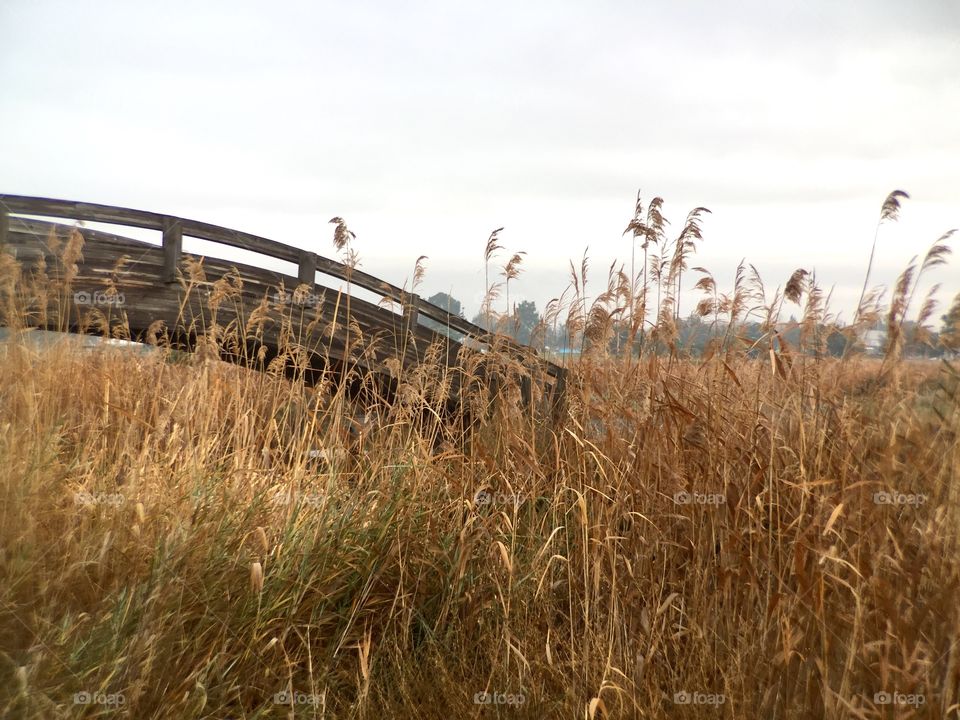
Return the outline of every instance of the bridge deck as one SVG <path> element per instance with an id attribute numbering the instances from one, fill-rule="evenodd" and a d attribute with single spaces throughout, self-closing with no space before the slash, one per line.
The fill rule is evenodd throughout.
<path id="1" fill-rule="evenodd" d="M 234 346 L 227 360 L 266 363 L 293 347 L 307 368 L 317 370 L 338 362 L 378 373 L 396 372 L 395 359 L 408 369 L 424 361 L 431 347 L 431 359 L 453 369 L 462 369 L 467 357 L 496 343 L 516 354 L 532 377 L 554 393 L 562 389 L 564 369 L 535 357 L 531 351 L 502 336 L 493 337 L 483 329 L 385 281 L 325 257 L 250 234 L 182 218 L 122 208 L 24 196 L 0 195 L 0 248 L 14 255 L 26 273 L 40 264 L 51 274 L 67 272 L 49 241 L 52 228 L 63 238 L 73 227 L 63 221 L 103 223 L 161 231 L 163 242 L 159 245 L 81 226 L 83 250 L 70 284 L 70 296 L 56 299 L 56 318 L 43 322 L 44 312 L 37 311 L 38 325 L 75 332 L 88 332 L 92 321 L 122 327 L 132 339 L 145 340 L 158 329 L 157 321 L 162 321 L 170 343 L 192 350 L 199 338 L 233 329 Z M 189 256 L 181 250 L 184 235 L 252 252 L 297 265 L 297 277 L 255 266 L 208 256 Z M 374 294 L 378 304 L 317 283 L 317 271 Z M 427 317 L 447 330 L 442 334 L 420 323 Z M 113 294 L 103 294 L 111 286 Z"/>

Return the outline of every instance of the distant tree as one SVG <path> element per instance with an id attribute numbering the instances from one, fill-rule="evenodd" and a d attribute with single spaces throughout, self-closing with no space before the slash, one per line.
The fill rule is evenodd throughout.
<path id="1" fill-rule="evenodd" d="M 483 311 L 480 311 L 472 318 L 471 322 L 476 325 L 486 330 L 490 330 L 487 324 L 489 319 L 491 321 L 491 315 Z"/>
<path id="2" fill-rule="evenodd" d="M 428 302 L 444 309 L 451 314 L 456 315 L 460 317 L 464 317 L 463 313 L 462 304 L 456 299 L 444 292 L 440 292 L 433 295 L 427 299 Z"/>
<path id="3" fill-rule="evenodd" d="M 460 302 L 448 294 L 443 292 L 435 294 L 427 299 L 428 302 L 445 310 L 452 315 L 456 316 L 463 317 L 462 306 Z M 443 334 L 459 339 L 461 334 L 448 328 L 442 323 L 426 317 L 421 317 L 420 322 L 421 324 Z"/>
<path id="4" fill-rule="evenodd" d="M 939 334 L 939 341 L 942 346 L 951 351 L 960 351 L 960 293 L 958 293 L 954 299 L 947 313 L 942 316 L 943 325 Z"/>
<path id="5" fill-rule="evenodd" d="M 529 344 L 533 331 L 542 320 L 533 301 L 523 301 L 515 305 L 513 313 L 509 315 L 501 315 L 493 312 L 487 313 L 482 309 L 472 319 L 473 323 L 485 329 L 507 335 L 521 343 Z"/>
<path id="6" fill-rule="evenodd" d="M 849 341 L 847 336 L 837 328 L 832 328 L 827 336 L 827 350 L 830 355 L 834 357 L 843 357 L 846 353 Z"/>
<path id="7" fill-rule="evenodd" d="M 515 337 L 518 341 L 526 344 L 530 342 L 532 332 L 540 321 L 540 316 L 533 301 L 521 301 L 516 307 L 514 319 L 515 331 Z"/>

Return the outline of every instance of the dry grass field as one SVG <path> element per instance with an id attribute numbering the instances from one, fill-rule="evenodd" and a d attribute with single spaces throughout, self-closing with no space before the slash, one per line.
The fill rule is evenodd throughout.
<path id="1" fill-rule="evenodd" d="M 796 273 L 782 292 L 762 299 L 759 278 L 739 283 L 730 295 L 697 310 L 737 322 L 751 305 L 763 306 L 769 332 L 758 356 L 733 332 L 696 360 L 671 351 L 675 274 L 657 277 L 658 307 L 612 272 L 609 290 L 586 307 L 577 281 L 567 323 L 585 336 L 585 353 L 571 366 L 566 401 L 556 414 L 525 406 L 509 387 L 499 393 L 478 392 L 467 421 L 438 412 L 441 367 L 429 364 L 401 374 L 398 402 L 361 408 L 333 378 L 314 387 L 284 373 L 251 371 L 203 355 L 182 359 L 166 351 L 34 347 L 19 330 L 0 352 L 0 715 L 13 718 L 937 718 L 957 715 L 960 694 L 960 368 L 956 362 L 914 362 L 901 358 L 896 339 L 921 269 L 918 265 L 895 290 L 887 318 L 893 340 L 884 359 L 829 358 L 821 352 L 825 298 L 810 276 Z M 29 287 L 43 279 L 6 259 L 0 286 L 6 326 L 29 325 Z M 799 308 L 802 343 L 791 348 L 774 331 L 784 301 Z M 612 354 L 610 336 L 624 326 L 634 352 Z M 636 274 L 647 288 L 647 263 Z"/>

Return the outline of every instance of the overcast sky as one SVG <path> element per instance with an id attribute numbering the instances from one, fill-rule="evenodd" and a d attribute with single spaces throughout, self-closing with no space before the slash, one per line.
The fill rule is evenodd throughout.
<path id="1" fill-rule="evenodd" d="M 783 284 L 795 267 L 815 268 L 826 286 L 836 284 L 834 308 L 848 318 L 860 289 L 881 202 L 896 187 L 911 192 L 899 225 L 881 231 L 876 281 L 890 284 L 905 264 L 960 221 L 960 6 L 958 0 L 804 2 L 351 2 L 159 3 L 2 0 L 0 15 L 0 192 L 58 197 L 166 212 L 238 228 L 333 256 L 331 216 L 344 216 L 356 234 L 362 268 L 402 286 L 419 254 L 430 256 L 422 295 L 448 290 L 475 313 L 483 290 L 482 251 L 489 231 L 502 225 L 506 248 L 527 251 L 526 271 L 510 293 L 543 304 L 566 287 L 568 262 L 589 248 L 596 292 L 614 258 L 629 263 L 630 241 L 622 237 L 639 187 L 645 199 L 661 194 L 675 234 L 689 209 L 702 204 L 712 210 L 695 264 L 713 269 L 725 290 L 741 257 L 755 264 L 769 285 Z M 951 295 L 960 289 L 960 258 L 937 275 Z"/>

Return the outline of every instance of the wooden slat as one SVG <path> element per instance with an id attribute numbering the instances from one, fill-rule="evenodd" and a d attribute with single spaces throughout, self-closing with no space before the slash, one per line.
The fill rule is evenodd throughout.
<path id="1" fill-rule="evenodd" d="M 296 264 L 299 262 L 301 250 L 285 244 L 240 231 L 225 228 L 193 220 L 181 219 L 184 235 L 258 253 L 264 255 Z"/>
<path id="2" fill-rule="evenodd" d="M 0 206 L 6 207 L 11 214 L 16 213 L 113 224 L 118 224 L 146 229 L 162 230 L 163 214 L 114 207 L 102 205 L 52 199 L 12 195 L 0 195 Z"/>

